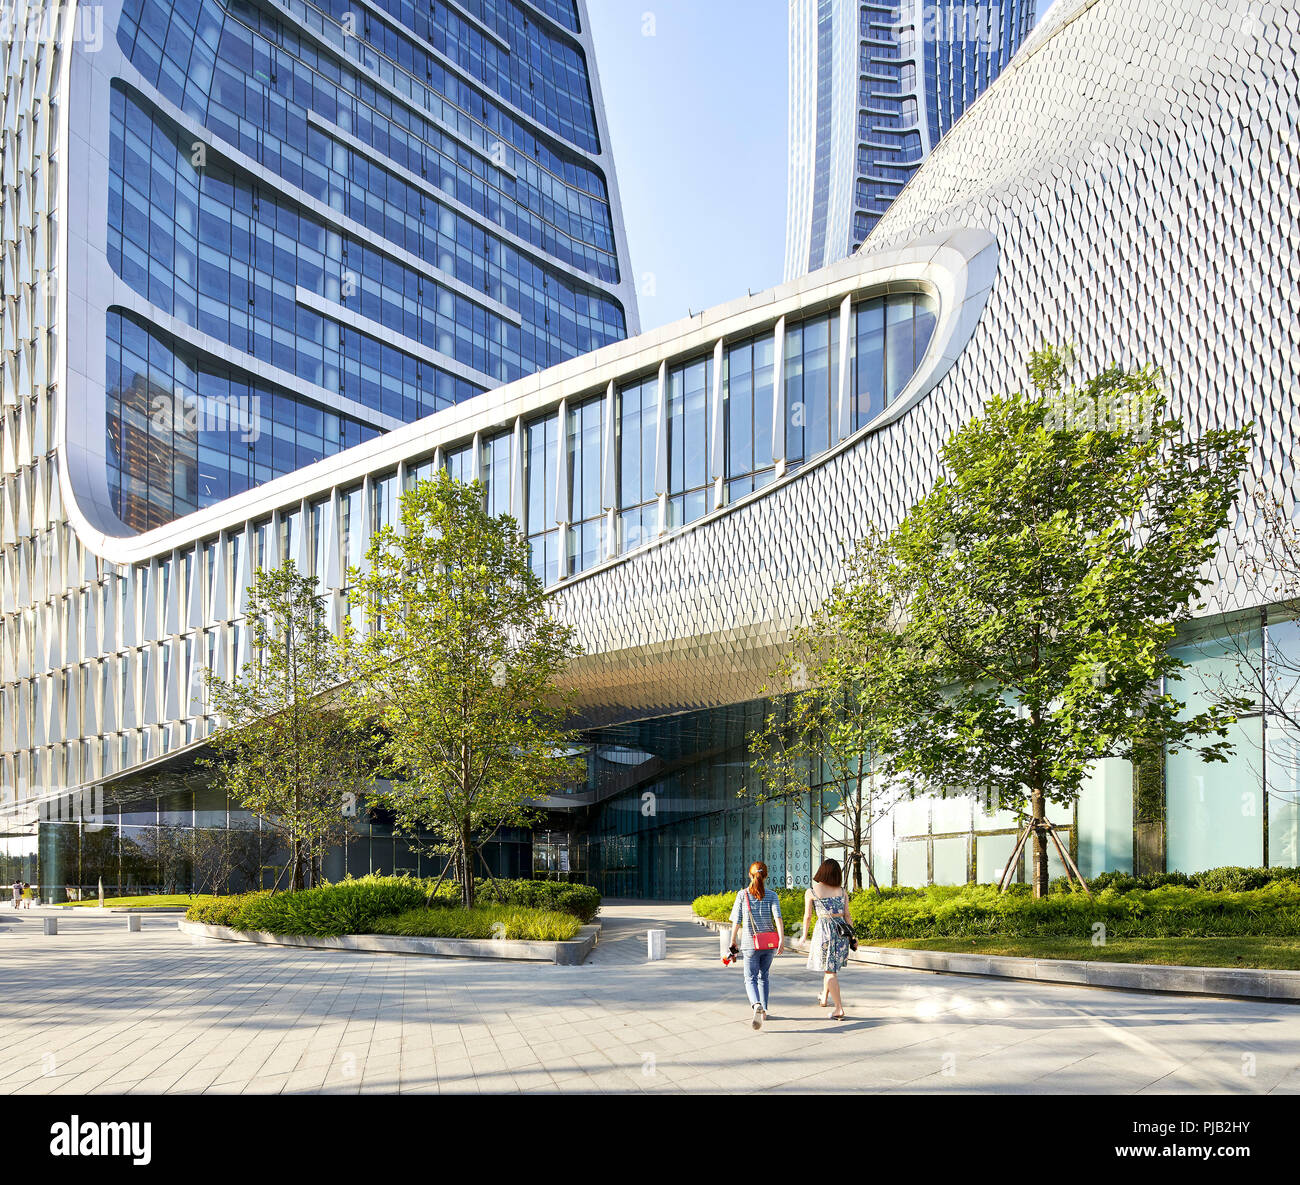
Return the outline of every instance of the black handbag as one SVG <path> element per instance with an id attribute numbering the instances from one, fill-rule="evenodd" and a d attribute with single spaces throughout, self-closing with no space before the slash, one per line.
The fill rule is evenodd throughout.
<path id="1" fill-rule="evenodd" d="M 851 924 L 843 917 L 833 919 L 838 933 L 847 939 L 850 951 L 856 951 L 858 948 L 858 944 L 854 930 Z"/>

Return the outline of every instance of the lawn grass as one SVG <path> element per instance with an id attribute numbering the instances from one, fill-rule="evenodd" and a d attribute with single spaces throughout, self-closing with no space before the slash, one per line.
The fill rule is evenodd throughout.
<path id="1" fill-rule="evenodd" d="M 950 937 L 919 939 L 873 940 L 862 945 L 973 954 L 1070 960 L 1173 965 L 1300 970 L 1300 937 L 1113 938 L 1104 946 L 1093 946 L 1090 940 L 1080 938 Z"/>
<path id="2" fill-rule="evenodd" d="M 105 897 L 105 907 L 118 907 L 149 908 L 189 906 L 210 902 L 216 899 L 213 895 L 156 894 L 152 895 Z M 99 902 L 97 897 L 78 901 L 54 903 L 62 907 L 87 907 L 98 908 Z"/>
<path id="3" fill-rule="evenodd" d="M 478 905 L 471 909 L 454 906 L 443 906 L 410 910 L 394 916 L 379 918 L 373 924 L 370 931 L 377 934 L 410 937 L 437 937 L 467 939 L 500 939 L 542 941 L 569 941 L 577 937 L 582 925 L 579 919 L 570 914 L 533 908 L 495 905 Z"/>

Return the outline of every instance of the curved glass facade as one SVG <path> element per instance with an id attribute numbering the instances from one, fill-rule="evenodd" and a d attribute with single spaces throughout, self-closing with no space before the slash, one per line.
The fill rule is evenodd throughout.
<path id="1" fill-rule="evenodd" d="M 311 426 L 328 416 L 326 433 L 305 432 L 301 455 L 328 454 L 352 440 L 343 424 L 389 429 L 627 336 L 629 315 L 618 295 L 623 272 L 606 177 L 593 158 L 601 153 L 598 119 L 574 5 L 547 5 L 548 21 L 515 0 L 456 5 L 395 0 L 362 6 L 331 0 L 270 6 L 246 0 L 125 0 L 116 44 L 156 97 L 122 79 L 112 84 L 109 146 L 108 258 L 115 275 L 146 302 L 194 333 L 175 340 L 171 325 L 155 327 L 155 349 L 174 349 L 166 371 L 186 371 L 216 343 L 224 366 L 276 379 L 271 402 L 295 402 Z M 280 462 L 211 457 L 197 479 L 183 440 L 171 466 L 161 463 L 161 431 L 143 468 L 132 448 L 112 454 L 110 484 L 119 516 L 134 529 L 145 529 L 281 474 Z M 109 437 L 124 440 L 120 399 L 109 398 Z M 152 489 L 169 471 L 177 474 L 170 488 Z"/>
<path id="2" fill-rule="evenodd" d="M 124 524 L 139 529 L 195 511 L 378 435 L 378 430 L 361 421 L 297 398 L 241 371 L 206 359 L 130 314 L 112 310 L 108 318 L 107 381 L 108 419 L 108 470 L 110 494 Z"/>
<path id="3" fill-rule="evenodd" d="M 633 550 L 768 485 L 776 477 L 815 459 L 885 410 L 918 369 L 934 333 L 938 309 L 934 296 L 918 290 L 868 298 L 854 303 L 848 317 L 850 374 L 840 382 L 840 325 L 846 320 L 839 309 L 783 326 L 784 379 L 778 390 L 774 375 L 777 330 L 722 347 L 721 388 L 715 381 L 715 352 L 665 366 L 662 383 L 656 374 L 615 388 L 610 396 L 571 402 L 565 412 L 564 484 L 558 484 L 559 410 L 525 424 L 527 497 L 520 509 L 532 547 L 534 569 L 547 585 L 582 572 L 607 558 Z M 443 461 L 453 476 L 472 477 L 456 468 L 457 451 L 447 451 Z M 607 432 L 606 417 L 613 414 L 614 433 Z M 611 486 L 601 484 L 606 472 L 613 474 Z M 785 447 L 773 449 L 774 434 Z"/>

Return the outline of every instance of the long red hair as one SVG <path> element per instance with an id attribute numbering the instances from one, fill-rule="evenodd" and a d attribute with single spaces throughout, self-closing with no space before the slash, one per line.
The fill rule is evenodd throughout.
<path id="1" fill-rule="evenodd" d="M 765 883 L 769 873 L 768 865 L 760 861 L 755 861 L 750 866 L 748 871 L 750 879 L 748 891 L 756 900 L 761 900 L 765 893 Z"/>

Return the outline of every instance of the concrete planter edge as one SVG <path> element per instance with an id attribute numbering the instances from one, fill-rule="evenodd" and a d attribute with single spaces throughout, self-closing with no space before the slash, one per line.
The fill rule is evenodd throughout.
<path id="1" fill-rule="evenodd" d="M 178 930 L 192 937 L 234 942 L 345 952 L 386 953 L 425 956 L 545 962 L 574 967 L 583 962 L 598 942 L 601 929 L 599 924 L 583 925 L 578 939 L 566 941 L 489 940 L 377 935 L 349 935 L 334 937 L 297 936 L 235 930 L 231 928 L 190 921 L 183 918 L 177 921 Z"/>

